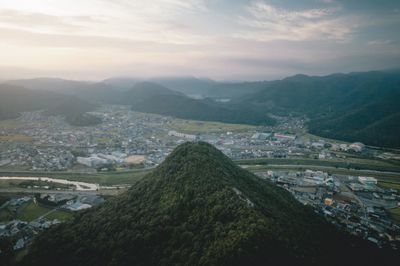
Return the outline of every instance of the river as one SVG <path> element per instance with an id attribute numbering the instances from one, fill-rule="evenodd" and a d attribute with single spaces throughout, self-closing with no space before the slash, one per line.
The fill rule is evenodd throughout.
<path id="1" fill-rule="evenodd" d="M 99 189 L 99 184 L 87 183 L 85 182 L 73 181 L 62 179 L 57 179 L 46 177 L 0 177 L 0 180 L 22 180 L 39 181 L 50 182 L 63 184 L 67 185 L 71 185 L 75 186 L 76 190 L 81 191 L 95 191 Z"/>

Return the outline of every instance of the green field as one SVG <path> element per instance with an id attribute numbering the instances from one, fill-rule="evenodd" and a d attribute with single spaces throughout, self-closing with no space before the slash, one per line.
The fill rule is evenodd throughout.
<path id="1" fill-rule="evenodd" d="M 399 178 L 399 182 L 388 182 L 380 181 L 379 180 L 378 185 L 383 188 L 394 189 L 400 191 L 400 180 Z"/>
<path id="2" fill-rule="evenodd" d="M 171 129 L 186 133 L 196 133 L 217 132 L 238 131 L 242 131 L 251 130 L 256 128 L 255 126 L 240 124 L 232 124 L 216 122 L 200 121 L 189 120 L 175 119 L 169 126 Z"/>
<path id="3" fill-rule="evenodd" d="M 400 165 L 393 163 L 380 160 L 363 159 L 357 158 L 335 159 L 330 160 L 326 159 L 321 160 L 321 159 L 294 158 L 261 158 L 259 159 L 251 159 L 237 160 L 236 163 L 244 165 L 291 165 L 295 166 L 297 165 L 302 166 L 306 165 L 313 166 L 329 167 L 350 169 L 361 170 L 369 170 L 385 172 L 398 172 L 400 176 Z"/>
<path id="4" fill-rule="evenodd" d="M 400 207 L 396 207 L 398 208 L 389 209 L 388 211 L 391 217 L 396 221 L 400 223 Z"/>
<path id="5" fill-rule="evenodd" d="M 47 213 L 52 210 L 35 204 L 32 202 L 29 203 L 23 206 L 18 210 L 16 218 L 20 220 L 26 221 L 30 221 L 34 220 Z"/>
<path id="6" fill-rule="evenodd" d="M 300 171 L 308 169 L 315 170 L 322 170 L 333 174 L 354 175 L 363 175 L 376 177 L 382 181 L 396 183 L 400 181 L 400 166 L 387 161 L 356 158 L 347 159 L 330 160 L 286 158 L 282 159 L 272 158 L 262 158 L 260 159 L 239 160 L 235 162 L 241 165 L 246 165 L 248 170 L 253 171 L 262 171 L 270 169 L 287 169 Z M 66 179 L 73 181 L 79 181 L 91 183 L 97 183 L 103 186 L 108 186 L 124 184 L 131 185 L 135 183 L 153 169 L 133 169 L 126 171 L 104 172 L 95 173 L 73 172 L 59 172 L 15 171 L 0 171 L 0 176 L 40 176 L 53 178 Z M 9 181 L 0 182 L 0 187 L 6 188 Z"/>
<path id="7" fill-rule="evenodd" d="M 306 133 L 305 135 L 304 133 L 304 137 L 309 138 L 307 139 L 321 140 L 325 140 L 326 142 L 330 142 L 346 144 L 350 144 L 350 143 L 345 141 L 333 139 L 321 137 L 316 135 L 314 135 L 310 133 Z"/>
<path id="8" fill-rule="evenodd" d="M 5 208 L 5 209 L 0 210 L 0 222 L 9 221 L 13 220 L 14 216 L 13 211 L 12 213 L 9 209 Z"/>
<path id="9" fill-rule="evenodd" d="M 245 168 L 252 172 L 263 172 L 269 170 L 292 171 L 302 171 L 309 170 L 320 170 L 326 172 L 330 174 L 344 175 L 355 176 L 369 176 L 377 178 L 379 181 L 390 182 L 396 183 L 400 181 L 400 174 L 394 173 L 373 172 L 369 171 L 336 168 L 332 168 L 315 166 L 303 166 L 289 165 L 291 166 L 285 165 L 249 165 Z"/>
<path id="10" fill-rule="evenodd" d="M 146 174 L 152 170 L 146 169 L 133 169 L 128 171 L 103 172 L 97 173 L 89 173 L 57 172 L 49 172 L 27 171 L 0 171 L 0 176 L 21 176 L 46 177 L 58 179 L 65 179 L 73 181 L 78 181 L 90 183 L 96 183 L 104 186 L 108 186 L 122 184 L 134 184 L 139 180 Z M 1 188 L 1 182 L 0 185 Z"/>
<path id="11" fill-rule="evenodd" d="M 56 210 L 58 211 L 53 212 L 46 216 L 46 219 L 52 220 L 56 219 L 60 221 L 65 221 L 72 218 L 73 216 L 73 214 L 69 212 L 60 210 Z"/>
<path id="12" fill-rule="evenodd" d="M 16 219 L 22 220 L 25 221 L 32 221 L 48 213 L 54 209 L 52 208 L 51 208 L 39 205 L 32 202 L 30 202 L 19 208 L 17 212 Z M 57 210 L 48 215 L 48 216 L 45 217 L 48 219 L 58 219 L 61 221 L 68 219 L 72 216 L 72 214 L 65 211 Z"/>
<path id="13" fill-rule="evenodd" d="M 70 189 L 74 187 L 73 185 L 67 185 L 58 183 L 50 182 L 39 181 L 27 180 L 0 180 L 0 188 L 4 189 L 13 188 L 25 188 L 37 186 L 41 188 L 48 187 L 48 189 L 52 190 L 59 189 Z"/>

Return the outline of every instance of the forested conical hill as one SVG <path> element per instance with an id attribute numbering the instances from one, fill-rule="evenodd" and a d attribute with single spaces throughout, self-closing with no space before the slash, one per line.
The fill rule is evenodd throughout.
<path id="1" fill-rule="evenodd" d="M 352 262 L 379 262 L 384 265 L 372 246 L 364 246 L 364 242 L 357 242 L 338 231 L 310 209 L 299 204 L 288 192 L 273 185 L 240 168 L 213 146 L 202 142 L 179 145 L 162 164 L 136 184 L 127 192 L 97 207 L 79 214 L 73 221 L 51 228 L 36 239 L 24 261 L 26 265 L 181 265 L 335 265 L 348 265 Z"/>

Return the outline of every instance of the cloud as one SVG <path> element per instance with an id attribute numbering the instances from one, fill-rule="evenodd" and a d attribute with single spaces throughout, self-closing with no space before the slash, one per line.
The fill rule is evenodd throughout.
<path id="1" fill-rule="evenodd" d="M 190 21 L 183 19 L 199 12 L 205 12 L 207 9 L 205 0 L 156 0 L 150 1 L 128 0 L 118 0 L 114 1 L 104 0 L 85 0 L 79 5 L 79 9 L 69 1 L 59 0 L 52 6 L 50 2 L 48 6 L 33 5 L 36 1 L 27 2 L 27 6 L 20 6 L 12 1 L 5 0 L 4 4 L 0 2 L 0 26 L 4 28 L 29 31 L 35 33 L 82 35 L 125 39 L 132 39 L 165 43 L 187 44 L 200 42 L 204 40 L 190 25 Z"/>
<path id="2" fill-rule="evenodd" d="M 47 32 L 70 33 L 70 34 L 84 30 L 88 24 L 93 23 L 99 23 L 101 18 L 97 18 L 89 16 L 57 16 L 46 14 L 14 10 L 6 10 L 2 9 L 4 10 L 0 10 L 0 26 L 12 29 L 27 29 L 33 32 L 40 32 L 44 33 Z"/>
<path id="3" fill-rule="evenodd" d="M 359 26 L 359 18 L 355 16 L 350 16 L 340 15 L 340 7 L 320 8 L 310 9 L 295 11 L 278 8 L 261 1 L 255 1 L 247 7 L 248 15 L 239 17 L 239 23 L 248 28 L 234 35 L 237 37 L 251 39 L 261 41 L 284 40 L 292 41 L 321 40 L 326 39 L 343 42 L 351 38 L 354 31 Z"/>
<path id="4" fill-rule="evenodd" d="M 0 66 L 12 67 L 7 75 L 17 75 L 18 69 L 27 75 L 53 75 L 77 78 L 123 75 L 196 75 L 227 79 L 261 79 L 269 77 L 279 77 L 299 72 L 315 74 L 357 69 L 357 65 L 371 69 L 386 65 L 392 66 L 399 55 L 399 42 L 396 29 L 399 22 L 398 11 L 381 7 L 381 13 L 375 12 L 377 8 L 360 10 L 361 3 L 349 7 L 348 1 L 304 0 L 279 1 L 243 0 L 237 1 L 219 0 L 79 0 L 71 4 L 71 0 L 0 0 Z"/>

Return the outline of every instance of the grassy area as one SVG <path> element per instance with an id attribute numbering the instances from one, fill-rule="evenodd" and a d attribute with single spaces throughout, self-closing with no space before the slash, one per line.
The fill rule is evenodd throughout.
<path id="1" fill-rule="evenodd" d="M 23 206 L 18 210 L 16 218 L 20 220 L 27 221 L 31 221 L 36 219 L 52 210 L 46 207 L 43 207 L 32 202 L 29 202 Z"/>
<path id="2" fill-rule="evenodd" d="M 383 188 L 394 189 L 400 191 L 400 183 L 394 182 L 390 182 L 380 181 L 379 180 L 378 185 Z M 400 182 L 400 179 L 399 180 Z"/>
<path id="3" fill-rule="evenodd" d="M 14 258 L 15 262 L 19 262 L 28 254 L 29 250 L 27 249 L 24 249 L 17 251 L 15 254 Z"/>
<path id="4" fill-rule="evenodd" d="M 215 132 L 238 131 L 243 131 L 257 128 L 255 126 L 240 124 L 232 124 L 216 122 L 200 121 L 188 120 L 176 119 L 169 125 L 171 129 L 186 133 L 198 133 Z"/>
<path id="5" fill-rule="evenodd" d="M 9 221 L 13 220 L 14 216 L 14 214 L 7 208 L 0 210 L 0 222 Z"/>
<path id="6" fill-rule="evenodd" d="M 28 136 L 19 134 L 14 134 L 16 135 L 4 135 L 0 136 L 0 141 L 8 141 L 25 142 L 29 142 L 33 141 L 33 138 Z"/>
<path id="7" fill-rule="evenodd" d="M 96 143 L 103 144 L 110 143 L 111 141 L 111 139 L 109 138 L 96 138 Z"/>
<path id="8" fill-rule="evenodd" d="M 0 188 L 4 189 L 12 187 L 17 187 L 18 185 L 21 181 L 7 180 L 0 180 Z"/>
<path id="9" fill-rule="evenodd" d="M 400 172 L 400 166 L 392 163 L 386 162 L 380 160 L 360 159 L 336 159 L 328 160 L 300 158 L 262 158 L 260 159 L 253 159 L 239 160 L 236 162 L 240 164 L 251 165 L 291 165 L 295 166 L 297 165 L 302 166 L 304 165 L 328 167 L 343 168 L 361 170 L 369 170 L 387 172 Z"/>
<path id="10" fill-rule="evenodd" d="M 335 143 L 350 144 L 350 143 L 345 141 L 333 139 L 326 138 L 311 134 L 312 133 L 307 133 L 303 135 L 305 136 L 304 137 L 311 139 L 322 140 L 327 141 L 325 142 Z"/>
<path id="11" fill-rule="evenodd" d="M 398 207 L 396 208 L 390 209 L 388 210 L 389 214 L 396 222 L 400 223 L 400 207 Z"/>
<path id="12" fill-rule="evenodd" d="M 6 166 L 1 166 L 0 168 L 0 172 L 7 172 L 24 171 L 28 171 L 32 168 L 30 166 L 26 165 L 14 165 L 12 166 L 8 165 L 4 165 Z"/>
<path id="13" fill-rule="evenodd" d="M 62 172 L 49 172 L 27 171 L 1 171 L 0 176 L 29 176 L 46 177 L 58 179 L 65 179 L 73 181 L 78 181 L 90 183 L 97 183 L 106 186 L 122 184 L 134 184 L 139 180 L 146 174 L 152 170 L 146 169 L 134 169 L 127 171 L 106 172 L 96 173 L 84 173 Z"/>
<path id="14" fill-rule="evenodd" d="M 67 179 L 73 181 L 79 181 L 91 183 L 97 183 L 105 186 L 123 184 L 133 184 L 140 180 L 143 176 L 149 172 L 149 170 L 138 169 L 138 170 L 119 172 L 96 173 L 94 174 L 72 174 L 60 175 L 56 174 L 53 176 L 48 176 L 54 178 Z"/>
<path id="15" fill-rule="evenodd" d="M 72 214 L 68 212 L 60 210 L 56 210 L 56 211 L 50 213 L 49 212 L 53 210 L 53 208 L 44 206 L 39 204 L 35 204 L 34 202 L 29 202 L 18 209 L 17 213 L 16 218 L 25 221 L 31 221 L 36 219 L 48 213 L 49 213 L 49 214 L 44 217 L 51 220 L 53 219 L 57 219 L 61 221 L 64 221 L 72 217 Z"/>
<path id="16" fill-rule="evenodd" d="M 46 219 L 52 220 L 57 219 L 60 221 L 65 221 L 71 219 L 73 216 L 73 214 L 69 212 L 60 210 L 55 210 L 57 211 L 53 212 L 46 216 Z"/>
<path id="17" fill-rule="evenodd" d="M 2 195 L 0 195 L 0 206 L 7 202 L 10 198 L 6 196 Z"/>
<path id="18" fill-rule="evenodd" d="M 32 221 L 46 214 L 45 218 L 50 220 L 57 219 L 63 221 L 70 219 L 73 215 L 72 213 L 62 210 L 57 210 L 50 212 L 55 208 L 45 206 L 38 204 L 33 203 L 35 202 L 29 202 L 19 207 L 16 213 L 7 208 L 0 210 L 0 221 L 10 221 L 14 219 L 17 219 L 25 221 Z"/>
<path id="19" fill-rule="evenodd" d="M 284 165 L 250 165 L 246 167 L 246 169 L 253 172 L 260 172 L 270 170 L 294 171 L 304 171 L 308 169 L 313 170 L 319 170 L 333 174 L 343 175 L 356 176 L 371 176 L 376 178 L 380 181 L 387 182 L 393 182 L 395 183 L 400 181 L 400 174 L 392 173 L 377 173 L 369 171 L 361 170 L 347 169 L 333 168 L 313 166 L 302 166 L 290 165 L 292 166 Z"/>
<path id="20" fill-rule="evenodd" d="M 16 129 L 22 126 L 21 125 L 17 120 L 9 119 L 11 120 L 0 120 L 0 129 Z"/>
<path id="21" fill-rule="evenodd" d="M 43 188 L 47 187 L 51 190 L 58 189 L 68 189 L 73 188 L 76 186 L 50 182 L 41 181 L 25 180 L 0 180 L 0 188 L 2 189 L 15 188 L 32 188 L 35 186 L 45 189 Z"/>

